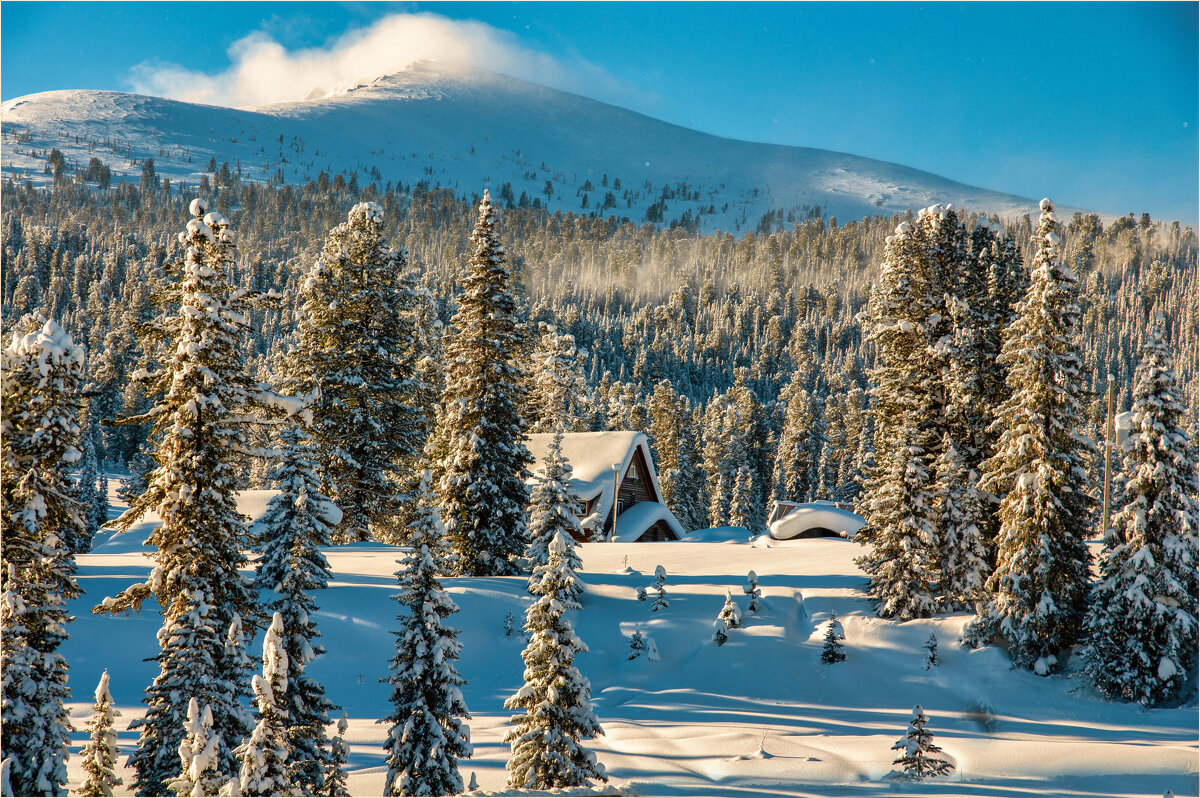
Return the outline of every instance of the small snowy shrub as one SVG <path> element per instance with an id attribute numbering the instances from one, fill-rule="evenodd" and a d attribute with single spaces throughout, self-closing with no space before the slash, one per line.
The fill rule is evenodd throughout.
<path id="1" fill-rule="evenodd" d="M 651 607 L 651 611 L 656 611 L 667 608 L 669 604 L 666 594 L 665 588 L 666 572 L 661 564 L 655 567 L 655 582 L 653 587 L 657 592 Z"/>
<path id="2" fill-rule="evenodd" d="M 114 718 L 120 714 L 114 708 L 109 686 L 109 674 L 105 669 L 95 692 L 94 715 L 89 724 L 89 740 L 82 749 L 83 767 L 88 776 L 77 793 L 82 796 L 111 796 L 113 787 L 122 784 L 122 779 L 116 775 L 118 749 L 116 744 L 117 736 L 112 727 Z"/>
<path id="3" fill-rule="evenodd" d="M 628 659 L 631 660 L 636 659 L 645 654 L 647 648 L 646 641 L 640 630 L 635 630 L 630 639 L 630 653 Z"/>
<path id="4" fill-rule="evenodd" d="M 900 738 L 891 749 L 904 752 L 894 760 L 893 764 L 903 765 L 903 773 L 898 777 L 904 780 L 919 781 L 928 776 L 946 776 L 954 770 L 954 766 L 949 762 L 933 755 L 941 752 L 941 748 L 933 744 L 933 735 L 924 727 L 928 720 L 921 706 L 914 706 L 914 716 L 905 737 Z"/>
<path id="5" fill-rule="evenodd" d="M 349 796 L 347 785 L 347 773 L 346 768 L 350 752 L 349 746 L 345 741 L 348 725 L 347 714 L 343 711 L 342 717 L 337 722 L 337 734 L 331 739 L 331 758 L 325 771 L 324 788 L 323 794 L 335 798 L 339 798 Z"/>
<path id="6" fill-rule="evenodd" d="M 821 656 L 821 662 L 828 664 L 844 661 L 846 657 L 842 642 L 845 638 L 840 624 L 837 620 L 836 613 L 833 613 L 828 624 Z"/>
<path id="7" fill-rule="evenodd" d="M 715 643 L 719 646 L 723 646 L 728 639 L 726 622 L 719 617 L 714 621 L 714 632 L 712 638 Z"/>
<path id="8" fill-rule="evenodd" d="M 749 603 L 747 609 L 750 612 L 757 612 L 761 598 L 761 592 L 758 587 L 758 578 L 756 572 L 752 570 L 747 573 L 747 581 L 744 587 L 744 591 L 749 598 Z"/>
<path id="9" fill-rule="evenodd" d="M 931 633 L 929 638 L 923 646 L 926 652 L 925 659 L 925 669 L 928 670 L 932 667 L 940 666 L 940 660 L 938 654 L 938 642 L 935 634 Z"/>
<path id="10" fill-rule="evenodd" d="M 719 614 L 719 618 L 723 620 L 728 629 L 735 629 L 741 627 L 741 614 L 736 604 L 733 600 L 731 594 L 727 591 L 725 602 Z"/>

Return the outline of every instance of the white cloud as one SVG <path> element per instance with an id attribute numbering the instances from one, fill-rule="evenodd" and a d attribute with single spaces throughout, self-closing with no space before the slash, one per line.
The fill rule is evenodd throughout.
<path id="1" fill-rule="evenodd" d="M 235 42 L 229 49 L 231 67 L 214 74 L 168 62 L 150 62 L 137 65 L 129 76 L 134 92 L 194 102 L 233 107 L 246 107 L 306 98 L 316 89 L 329 92 L 362 84 L 382 75 L 398 72 L 421 59 L 469 65 L 625 105 L 646 105 L 652 101 L 647 96 L 623 84 L 594 65 L 581 60 L 567 62 L 521 46 L 512 34 L 475 21 L 460 21 L 426 13 L 387 15 L 366 28 L 349 31 L 325 47 L 290 52 L 264 32 L 255 32 Z"/>

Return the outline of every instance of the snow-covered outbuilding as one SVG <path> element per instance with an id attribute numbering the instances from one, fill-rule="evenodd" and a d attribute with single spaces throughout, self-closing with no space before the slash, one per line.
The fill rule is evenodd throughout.
<path id="1" fill-rule="evenodd" d="M 820 537 L 836 537 L 853 538 L 865 524 L 864 518 L 833 502 L 825 501 L 802 503 L 780 501 L 775 503 L 768 520 L 768 532 L 771 537 L 779 540 Z"/>
<path id="2" fill-rule="evenodd" d="M 663 501 L 647 438 L 644 433 L 629 431 L 606 432 L 568 433 L 563 436 L 562 454 L 572 467 L 572 488 L 582 507 L 581 524 L 591 539 L 609 539 L 619 542 L 670 541 L 679 539 L 686 531 Z M 529 469 L 536 472 L 543 467 L 553 434 L 530 434 L 527 445 L 535 460 Z M 616 533 L 612 534 L 614 495 L 616 495 Z"/>

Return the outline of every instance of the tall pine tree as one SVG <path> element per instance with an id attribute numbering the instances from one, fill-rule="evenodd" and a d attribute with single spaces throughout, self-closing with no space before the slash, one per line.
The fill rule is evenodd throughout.
<path id="1" fill-rule="evenodd" d="M 403 252 L 388 247 L 383 209 L 377 204 L 368 202 L 353 206 L 346 221 L 329 231 L 322 251 L 303 281 L 295 349 L 285 361 L 286 388 L 299 396 L 316 392 L 314 433 L 318 440 L 326 489 L 344 514 L 336 536 L 339 542 L 365 540 L 373 536 L 388 540 L 390 526 L 404 500 L 400 474 L 407 473 L 417 462 L 427 439 L 429 420 L 420 403 L 425 386 L 417 374 L 422 338 L 416 325 L 425 305 Z"/>
<path id="2" fill-rule="evenodd" d="M 1083 379 L 1077 345 L 1079 310 L 1075 301 L 1075 276 L 1060 260 L 1058 226 L 1050 200 L 1044 199 L 1036 235 L 1030 287 L 1018 308 L 1019 315 L 1006 332 L 1001 359 L 1008 367 L 1010 396 L 997 413 L 998 441 L 995 454 L 984 464 L 981 486 L 1001 498 L 996 556 L 997 566 L 986 586 L 987 597 L 967 637 L 969 642 L 985 641 L 996 634 L 1007 640 L 1013 663 L 1046 674 L 1058 663 L 1058 651 L 1073 644 L 1079 636 L 1088 591 L 1089 557 L 1085 539 L 1091 528 L 1092 503 L 1087 465 L 1090 444 L 1077 431 L 1082 423 L 1080 401 Z"/>
<path id="3" fill-rule="evenodd" d="M 296 418 L 281 433 L 281 457 L 272 478 L 279 491 L 260 520 L 258 537 L 261 556 L 257 564 L 256 587 L 275 593 L 265 607 L 282 615 L 281 643 L 287 656 L 287 686 L 278 698 L 285 722 L 289 772 L 296 786 L 315 795 L 324 790 L 324 776 L 332 757 L 332 747 L 325 730 L 333 704 L 326 696 L 324 687 L 306 672 L 309 664 L 325 651 L 316 641 L 320 636 L 315 619 L 317 605 L 312 592 L 327 588 L 330 571 L 321 547 L 331 545 L 331 533 L 341 513 L 321 491 L 313 436 Z"/>
<path id="4" fill-rule="evenodd" d="M 103 601 L 93 612 L 137 611 L 145 599 L 154 596 L 162 613 L 158 675 L 146 691 L 147 714 L 141 721 L 138 749 L 130 758 L 138 774 L 133 786 L 138 795 L 159 795 L 179 772 L 177 751 L 184 732 L 188 702 L 194 698 L 212 715 L 217 754 L 214 766 L 222 782 L 238 772 L 234 750 L 253 727 L 243 702 L 247 697 L 246 653 L 226 644 L 224 634 L 242 619 L 255 619 L 259 611 L 251 584 L 238 570 L 247 564 L 248 538 L 245 519 L 236 508 L 237 479 L 245 457 L 243 443 L 254 420 L 260 394 L 245 365 L 245 341 L 255 296 L 231 284 L 235 248 L 228 224 L 218 213 L 208 213 L 201 199 L 190 205 L 193 218 L 179 238 L 185 257 L 165 266 L 171 281 L 158 299 L 164 313 L 147 326 L 147 351 L 164 351 L 165 363 L 147 378 L 159 399 L 149 414 L 131 421 L 152 421 L 156 468 L 147 475 L 147 487 L 116 524 L 125 531 L 151 511 L 164 520 L 148 537 L 156 562 L 149 579 Z"/>
<path id="5" fill-rule="evenodd" d="M 84 352 L 63 329 L 51 320 L 30 331 L 39 319 L 26 319 L 2 355 L 4 416 L 0 423 L 0 500 L 3 510 L 4 540 L 0 581 L 4 597 L 2 624 L 4 664 L 2 736 L 10 783 L 15 795 L 65 795 L 70 720 L 66 709 L 68 664 L 58 650 L 67 636 L 66 601 L 79 595 L 71 543 L 84 535 L 86 510 L 79 502 L 68 469 L 80 460 L 78 409 L 84 371 Z"/>
<path id="6" fill-rule="evenodd" d="M 1143 346 L 1137 372 L 1131 433 L 1125 444 L 1122 472 L 1115 489 L 1117 508 L 1102 557 L 1100 581 L 1095 587 L 1086 624 L 1085 660 L 1087 672 L 1101 691 L 1111 696 L 1152 706 L 1179 696 L 1188 683 L 1188 673 L 1197 660 L 1197 584 L 1196 453 L 1183 426 L 1185 414 L 1169 348 L 1165 338 L 1165 318 L 1159 314 Z"/>
<path id="7" fill-rule="evenodd" d="M 453 546 L 455 572 L 464 575 L 510 575 L 518 572 L 517 560 L 526 547 L 527 468 L 531 457 L 523 441 L 527 425 L 520 412 L 524 402 L 524 371 L 517 357 L 522 348 L 523 333 L 513 281 L 497 231 L 497 217 L 487 190 L 479 206 L 478 221 L 471 239 L 475 249 L 461 283 L 462 289 L 447 346 L 446 390 L 442 398 L 443 428 L 439 433 L 446 453 L 439 469 L 438 491 L 446 529 Z"/>
<path id="8" fill-rule="evenodd" d="M 462 645 L 457 639 L 458 631 L 444 622 L 459 610 L 436 578 L 448 558 L 445 536 L 431 488 L 429 472 L 425 472 L 419 487 L 415 512 L 405 532 L 404 545 L 411 550 L 400 562 L 401 569 L 396 573 L 402 592 L 395 597 L 407 610 L 397 618 L 404 624 L 396 636 L 396 654 L 390 665 L 392 712 L 380 722 L 391 723 L 386 745 L 388 770 L 383 795 L 453 795 L 464 791 L 457 760 L 473 755 L 468 726 L 461 721 L 470 717 L 460 689 L 465 682 L 454 667 Z"/>
<path id="9" fill-rule="evenodd" d="M 578 589 L 573 540 L 561 530 L 550 543 L 548 562 L 535 571 L 531 592 L 537 597 L 527 610 L 525 628 L 531 639 L 523 654 L 525 683 L 504 705 L 519 712 L 509 720 L 516 726 L 505 735 L 513 750 L 507 766 L 509 786 L 515 789 L 543 790 L 590 785 L 592 779 L 607 781 L 603 767 L 580 742 L 604 733 L 590 704 L 590 684 L 575 665 L 575 655 L 588 650 L 564 615 L 567 611 L 581 609 L 575 597 Z"/>
<path id="10" fill-rule="evenodd" d="M 934 506 L 934 465 L 941 442 L 940 400 L 943 374 L 933 350 L 940 327 L 935 323 L 943 299 L 936 293 L 941 284 L 922 235 L 905 221 L 889 236 L 879 283 L 872 294 L 869 307 L 869 334 L 879 348 L 871 386 L 875 424 L 876 467 L 868 482 L 868 496 L 863 499 L 868 524 L 857 538 L 872 549 L 857 560 L 869 576 L 869 593 L 879 603 L 879 615 L 904 620 L 931 615 L 938 605 L 934 593 L 938 576 L 938 520 Z"/>

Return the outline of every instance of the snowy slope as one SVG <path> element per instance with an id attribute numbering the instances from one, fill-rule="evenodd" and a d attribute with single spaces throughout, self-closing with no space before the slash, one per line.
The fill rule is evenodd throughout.
<path id="1" fill-rule="evenodd" d="M 581 211 L 581 188 L 590 178 L 589 211 L 597 210 L 612 186 L 602 187 L 603 175 L 622 180 L 615 207 L 599 211 L 642 222 L 647 208 L 661 197 L 663 187 L 687 183 L 687 192 L 666 200 L 665 222 L 713 206 L 715 214 L 701 216 L 703 230 L 754 229 L 765 212 L 779 209 L 802 220 L 813 205 L 842 221 L 944 203 L 1013 217 L 1034 210 L 1033 200 L 968 186 L 906 167 L 831 151 L 729 140 L 675 126 L 621 108 L 489 72 L 421 62 L 400 73 L 330 96 L 252 109 L 232 109 L 103 91 L 53 91 L 13 99 L 3 103 L 3 174 L 45 181 L 45 157 L 56 146 L 72 164 L 84 167 L 97 156 L 118 174 L 137 181 L 143 158 L 152 157 L 160 175 L 195 186 L 211 158 L 242 167 L 244 179 L 265 180 L 277 175 L 294 184 L 314 179 L 319 172 L 357 174 L 364 187 L 374 166 L 385 181 L 447 186 L 469 196 L 511 181 L 516 198 L 522 191 L 545 202 L 545 181 L 554 182 L 553 209 Z M 626 205 L 625 190 L 638 193 Z"/>
<path id="2" fill-rule="evenodd" d="M 765 543 L 586 544 L 581 548 L 587 592 L 572 622 L 592 651 L 578 659 L 607 735 L 594 745 L 616 788 L 631 795 L 745 796 L 890 795 L 891 746 L 905 731 L 914 704 L 921 703 L 930 717 L 929 730 L 958 768 L 950 780 L 898 787 L 903 792 L 963 796 L 1146 796 L 1197 795 L 1197 705 L 1148 711 L 1099 699 L 1081 680 L 1012 670 L 1002 650 L 964 650 L 954 642 L 968 616 L 960 614 L 901 624 L 876 618 L 861 590 L 866 580 L 852 561 L 860 547 L 840 539 Z M 387 712 L 386 665 L 393 653 L 395 548 L 366 543 L 326 550 L 335 574 L 330 588 L 318 597 L 326 654 L 311 669 L 349 714 L 353 795 L 381 794 L 385 729 L 373 721 Z M 145 529 L 103 542 L 94 553 L 79 557 L 79 577 L 87 595 L 70 606 L 75 617 L 64 652 L 70 663 L 76 725 L 82 729 L 90 712 L 89 697 L 104 667 L 110 669 L 112 694 L 120 709 L 122 761 L 137 740 L 124 726 L 141 711 L 140 695 L 157 670 L 143 659 L 154 654 L 159 618 L 151 602 L 140 615 L 112 618 L 89 615 L 90 606 L 146 575 L 149 566 L 138 544 Z M 462 611 L 452 619 L 463 631 L 462 671 L 477 757 L 461 764 L 465 778 L 475 771 L 482 790 L 501 790 L 508 747 L 502 743 L 508 716 L 501 703 L 521 685 L 521 640 L 503 636 L 505 613 L 523 617 L 525 579 L 515 577 L 444 580 Z M 708 638 L 727 589 L 738 599 L 746 623 L 719 649 Z M 847 635 L 847 661 L 831 666 L 818 661 L 826 622 L 835 610 Z M 666 566 L 669 608 L 656 614 L 635 598 L 637 586 L 650 584 L 657 564 Z M 655 641 L 661 661 L 628 660 L 628 638 L 636 628 Z M 765 607 L 751 615 L 741 588 L 750 569 L 759 574 Z M 938 635 L 942 665 L 926 672 L 921 648 L 931 631 Z M 268 495 L 260 492 L 242 502 L 243 511 L 258 516 Z M 70 760 L 72 784 L 81 782 L 80 762 Z"/>

